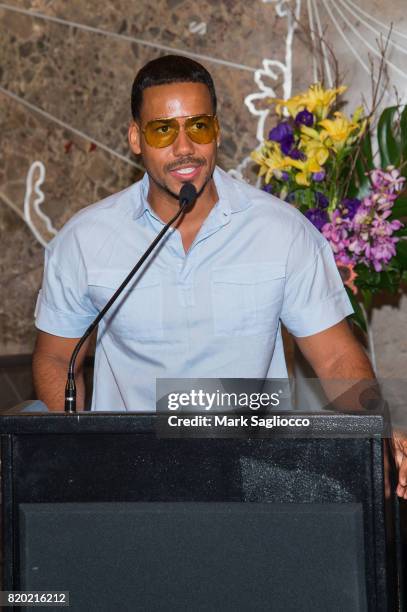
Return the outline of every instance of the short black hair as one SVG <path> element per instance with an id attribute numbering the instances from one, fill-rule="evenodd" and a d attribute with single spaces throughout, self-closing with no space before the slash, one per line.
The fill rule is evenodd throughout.
<path id="1" fill-rule="evenodd" d="M 133 119 L 137 121 L 140 117 L 142 102 L 143 91 L 149 87 L 180 82 L 185 82 L 202 83 L 208 87 L 212 102 L 213 112 L 215 115 L 217 106 L 217 99 L 213 79 L 207 70 L 199 63 L 187 57 L 178 55 L 165 55 L 149 62 L 142 67 L 137 74 L 133 83 L 131 97 L 131 108 Z"/>

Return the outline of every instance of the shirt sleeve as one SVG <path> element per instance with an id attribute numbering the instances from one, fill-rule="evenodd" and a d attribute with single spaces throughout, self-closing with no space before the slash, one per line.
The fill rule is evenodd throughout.
<path id="1" fill-rule="evenodd" d="M 96 315 L 97 311 L 91 302 L 88 291 L 87 273 L 79 247 L 72 233 L 61 231 L 55 239 L 46 247 L 44 273 L 42 287 L 39 293 L 35 313 L 35 324 L 38 329 L 62 337 L 77 338 L 81 337 Z"/>
<path id="2" fill-rule="evenodd" d="M 317 229 L 304 226 L 291 246 L 287 262 L 285 291 L 281 319 L 288 330 L 295 336 L 300 337 L 312 335 L 327 329 L 354 312 L 336 265 L 331 247 L 321 234 L 316 235 Z"/>

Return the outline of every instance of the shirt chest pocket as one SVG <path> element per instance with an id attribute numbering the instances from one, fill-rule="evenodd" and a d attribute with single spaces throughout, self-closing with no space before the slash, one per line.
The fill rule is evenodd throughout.
<path id="1" fill-rule="evenodd" d="M 259 264 L 247 264 L 224 266 L 213 270 L 212 281 L 212 299 L 215 335 L 224 336 L 234 335 L 241 336 L 257 335 L 274 333 L 277 329 L 284 292 L 285 270 L 284 264 L 266 263 Z"/>
<path id="2" fill-rule="evenodd" d="M 105 316 L 105 323 L 109 331 L 123 338 L 130 338 L 136 341 L 159 341 L 163 336 L 162 307 L 162 281 L 158 273 L 147 270 L 141 277 L 131 281 L 124 291 Z M 96 308 L 100 311 L 112 296 L 128 274 L 126 270 L 93 270 L 88 272 L 88 281 L 90 297 Z"/>

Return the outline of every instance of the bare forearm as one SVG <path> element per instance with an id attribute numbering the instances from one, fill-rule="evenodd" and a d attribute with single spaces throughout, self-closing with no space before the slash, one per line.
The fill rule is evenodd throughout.
<path id="1" fill-rule="evenodd" d="M 346 320 L 344 320 L 329 328 L 312 336 L 296 338 L 297 343 L 319 378 L 329 402 L 333 404 L 335 408 L 346 410 L 359 410 L 366 407 L 370 399 L 378 400 L 379 394 L 374 373 L 367 355 L 353 334 Z"/>
<path id="2" fill-rule="evenodd" d="M 369 405 L 369 401 L 379 399 L 380 394 L 372 367 L 369 360 L 360 346 L 357 349 L 345 354 L 339 356 L 331 362 L 320 368 L 318 374 L 325 393 L 328 399 L 335 408 L 343 410 L 355 410 L 366 409 Z"/>
<path id="3" fill-rule="evenodd" d="M 351 380 L 374 379 L 375 375 L 370 362 L 365 352 L 360 344 L 354 339 L 345 351 L 340 352 L 330 359 L 328 359 L 323 363 L 318 364 L 317 371 L 319 378 Z"/>
<path id="4" fill-rule="evenodd" d="M 64 396 L 68 365 L 64 360 L 60 360 L 52 356 L 40 354 L 33 354 L 33 372 L 34 384 L 37 397 L 45 403 L 51 411 L 64 411 Z M 77 410 L 84 410 L 85 389 L 83 371 L 78 370 L 75 377 L 77 390 Z"/>

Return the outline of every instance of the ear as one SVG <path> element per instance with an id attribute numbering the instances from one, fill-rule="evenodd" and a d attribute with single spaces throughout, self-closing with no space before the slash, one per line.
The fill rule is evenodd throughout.
<path id="1" fill-rule="evenodd" d="M 128 137 L 129 145 L 132 151 L 135 155 L 139 155 L 141 152 L 141 148 L 140 144 L 141 138 L 141 134 L 140 129 L 138 125 L 135 121 L 131 121 L 128 131 Z"/>

